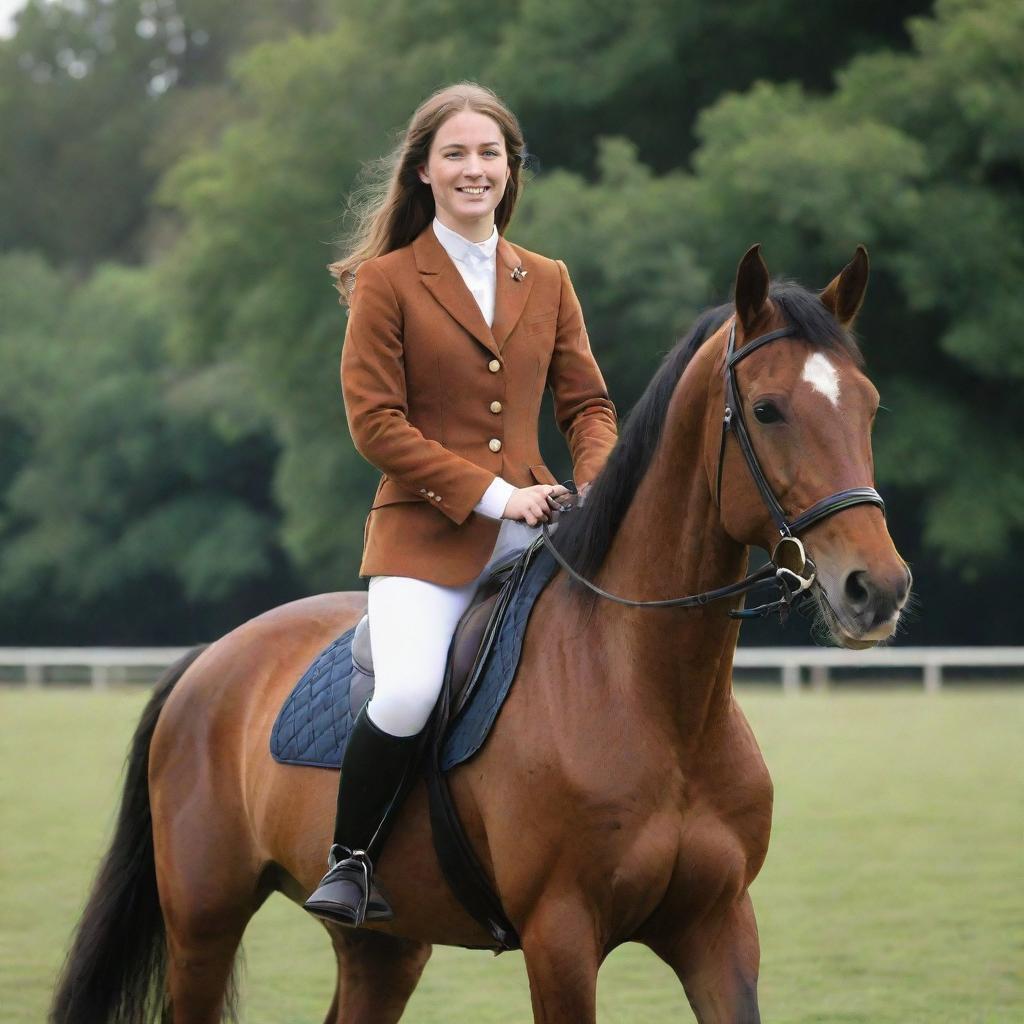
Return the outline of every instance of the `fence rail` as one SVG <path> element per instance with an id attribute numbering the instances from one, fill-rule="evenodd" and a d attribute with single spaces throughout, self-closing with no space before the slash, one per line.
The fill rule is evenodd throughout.
<path id="1" fill-rule="evenodd" d="M 26 648 L 0 648 L 0 669 L 15 670 L 21 670 L 22 680 L 3 678 L 5 683 L 23 682 L 30 687 L 79 681 L 75 677 L 83 674 L 94 689 L 104 689 L 112 685 L 135 681 L 152 682 L 170 665 L 190 649 L 183 647 L 135 648 L 101 647 L 73 648 Z M 63 679 L 52 678 L 63 674 Z"/>
<path id="2" fill-rule="evenodd" d="M 812 687 L 816 689 L 828 688 L 832 669 L 861 670 L 876 676 L 879 669 L 919 669 L 925 692 L 936 693 L 942 688 L 945 670 L 949 668 L 1018 670 L 1024 682 L 1024 647 L 980 647 L 884 647 L 855 652 L 835 648 L 795 647 L 763 648 L 737 648 L 734 666 L 741 669 L 779 669 L 783 688 L 787 693 L 799 692 L 804 668 L 808 669 Z"/>
<path id="3" fill-rule="evenodd" d="M 812 689 L 828 689 L 834 669 L 876 677 L 881 669 L 919 670 L 926 693 L 937 693 L 943 686 L 945 669 L 1019 670 L 1019 681 L 1024 682 L 1024 647 L 886 647 L 857 652 L 830 648 L 806 647 L 739 648 L 733 665 L 740 670 L 777 672 L 784 692 L 797 693 L 802 689 L 805 669 Z M 0 648 L 0 682 L 37 688 L 71 682 L 87 683 L 97 690 L 131 682 L 149 683 L 189 649 L 182 647 L 139 648 L 88 648 Z"/>

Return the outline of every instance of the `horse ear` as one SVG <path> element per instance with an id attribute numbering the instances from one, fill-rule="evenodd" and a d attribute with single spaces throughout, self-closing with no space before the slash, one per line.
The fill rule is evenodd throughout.
<path id="1" fill-rule="evenodd" d="M 768 269 L 760 253 L 760 243 L 755 243 L 745 254 L 738 267 L 735 289 L 735 302 L 737 315 L 747 333 L 760 316 L 768 297 L 769 281 Z"/>
<path id="2" fill-rule="evenodd" d="M 850 327 L 862 305 L 866 290 L 869 273 L 869 260 L 866 246 L 859 244 L 853 258 L 820 294 L 821 300 L 844 328 Z"/>

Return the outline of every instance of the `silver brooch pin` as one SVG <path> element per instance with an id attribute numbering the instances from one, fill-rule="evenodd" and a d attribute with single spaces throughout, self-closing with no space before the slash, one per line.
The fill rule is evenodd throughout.
<path id="1" fill-rule="evenodd" d="M 528 271 L 524 270 L 521 265 L 514 268 L 511 272 L 511 277 L 517 281 L 521 281 L 528 275 Z"/>

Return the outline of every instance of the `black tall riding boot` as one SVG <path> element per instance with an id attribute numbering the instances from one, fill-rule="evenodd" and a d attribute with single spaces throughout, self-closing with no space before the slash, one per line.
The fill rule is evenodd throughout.
<path id="1" fill-rule="evenodd" d="M 372 849 L 375 855 L 381 843 L 381 826 L 392 803 L 403 794 L 407 774 L 418 750 L 421 734 L 408 737 L 395 737 L 379 729 L 370 719 L 365 706 L 356 718 L 341 767 L 334 839 L 328 858 L 329 869 L 303 907 L 315 915 L 335 922 L 355 927 L 367 920 L 390 920 L 393 916 L 391 909 L 372 882 L 373 866 L 368 851 Z"/>

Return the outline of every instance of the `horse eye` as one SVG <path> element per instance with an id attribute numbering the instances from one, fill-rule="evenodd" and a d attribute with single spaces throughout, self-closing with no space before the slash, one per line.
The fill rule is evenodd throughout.
<path id="1" fill-rule="evenodd" d="M 758 421 L 764 424 L 769 424 L 781 421 L 783 418 L 778 408 L 774 403 L 767 401 L 760 401 L 754 407 L 754 413 Z"/>

